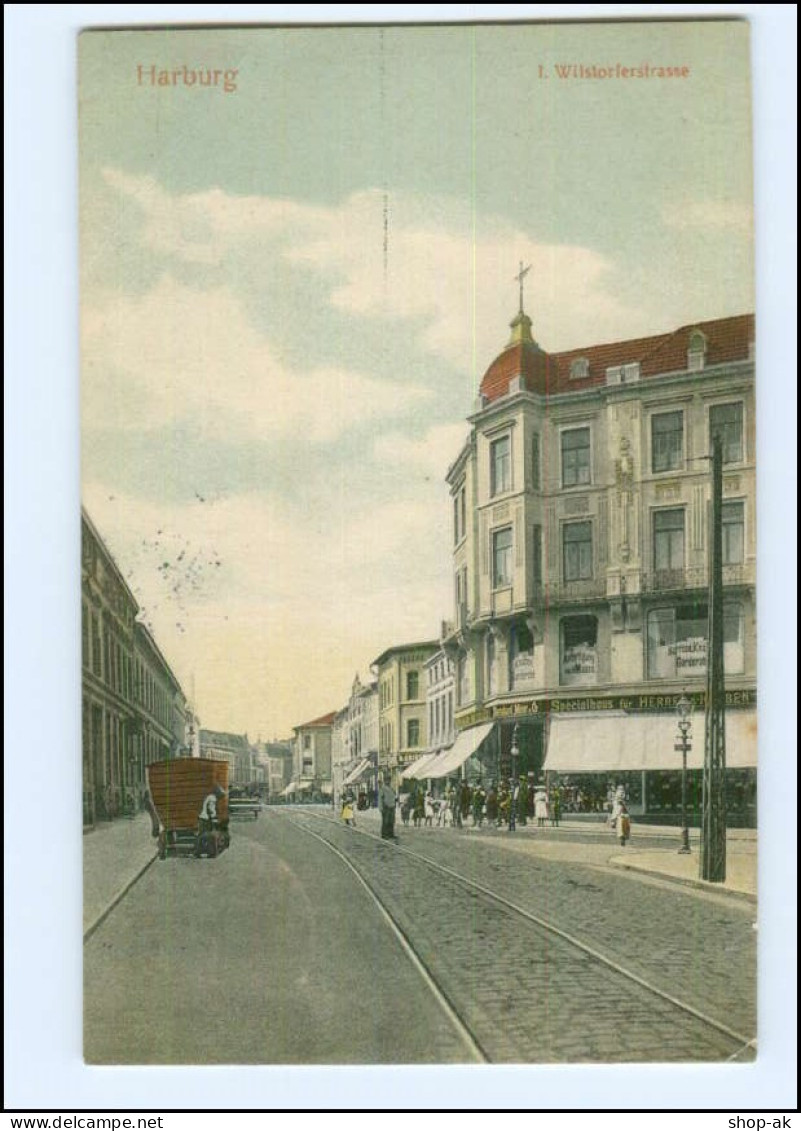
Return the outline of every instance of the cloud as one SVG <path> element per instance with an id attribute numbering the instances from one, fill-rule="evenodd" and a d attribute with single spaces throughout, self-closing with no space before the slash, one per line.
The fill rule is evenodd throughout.
<path id="1" fill-rule="evenodd" d="M 418 473 L 427 477 L 433 477 L 438 482 L 443 482 L 448 467 L 460 451 L 468 435 L 468 427 L 463 423 L 439 425 L 431 428 L 419 438 L 396 432 L 381 434 L 374 439 L 374 455 L 378 461 L 401 464 L 408 474 Z"/>
<path id="2" fill-rule="evenodd" d="M 165 274 L 153 288 L 139 296 L 107 294 L 86 304 L 82 324 L 84 426 L 101 428 L 132 429 L 164 428 L 188 420 L 206 432 L 230 435 L 256 435 L 268 441 L 278 435 L 303 437 L 305 443 L 329 443 L 344 432 L 414 410 L 428 401 L 432 393 L 419 385 L 381 381 L 334 364 L 300 372 L 288 366 L 246 316 L 238 299 L 227 285 L 204 290 L 189 286 Z"/>
<path id="3" fill-rule="evenodd" d="M 290 279 L 293 269 L 317 272 L 333 309 L 360 318 L 407 325 L 421 348 L 469 373 L 485 368 L 502 343 L 503 329 L 516 310 L 517 291 L 513 276 L 520 260 L 533 264 L 526 288 L 526 304 L 545 348 L 558 349 L 575 344 L 575 312 L 579 309 L 587 341 L 618 336 L 621 323 L 636 333 L 643 318 L 641 306 L 628 308 L 612 293 L 615 263 L 590 247 L 544 243 L 498 217 L 484 215 L 461 199 L 364 189 L 327 208 L 280 198 L 232 195 L 218 188 L 195 194 L 171 194 L 154 180 L 108 168 L 103 175 L 107 185 L 142 212 L 141 238 L 155 256 L 174 259 L 201 271 L 257 254 L 264 260 L 280 258 Z M 249 273 L 232 269 L 232 277 Z"/>

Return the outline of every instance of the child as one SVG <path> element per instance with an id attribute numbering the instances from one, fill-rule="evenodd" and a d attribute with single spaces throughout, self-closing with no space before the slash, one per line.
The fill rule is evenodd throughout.
<path id="1" fill-rule="evenodd" d="M 343 796 L 341 815 L 344 822 L 347 826 L 355 827 L 355 821 L 352 795 L 349 793 Z"/>
<path id="2" fill-rule="evenodd" d="M 619 837 L 621 846 L 625 846 L 627 841 L 630 837 L 630 819 L 625 801 L 621 801 L 619 807 L 617 819 L 617 834 Z"/>

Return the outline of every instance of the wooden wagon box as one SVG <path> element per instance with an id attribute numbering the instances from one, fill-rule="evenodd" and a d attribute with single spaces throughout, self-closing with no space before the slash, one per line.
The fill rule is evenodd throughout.
<path id="1" fill-rule="evenodd" d="M 197 854 L 199 848 L 212 856 L 228 845 L 228 764 L 222 761 L 188 758 L 170 760 L 151 764 L 147 770 L 150 797 L 159 821 L 159 852 L 163 859 L 168 850 L 188 846 Z M 218 786 L 226 793 L 218 797 L 216 828 L 203 838 L 199 830 L 199 816 L 204 799 Z"/>

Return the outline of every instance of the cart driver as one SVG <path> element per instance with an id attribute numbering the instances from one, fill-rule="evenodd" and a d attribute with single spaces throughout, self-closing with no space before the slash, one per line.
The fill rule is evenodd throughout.
<path id="1" fill-rule="evenodd" d="M 201 833 L 209 832 L 213 829 L 217 816 L 217 807 L 218 799 L 225 795 L 225 791 L 219 784 L 214 787 L 213 791 L 204 798 L 199 815 L 199 829 Z"/>

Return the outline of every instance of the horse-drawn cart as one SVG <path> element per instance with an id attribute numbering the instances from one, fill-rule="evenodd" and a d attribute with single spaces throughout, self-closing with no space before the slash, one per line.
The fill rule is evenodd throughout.
<path id="1" fill-rule="evenodd" d="M 226 762 L 204 759 L 184 758 L 150 764 L 147 771 L 153 835 L 158 837 L 158 849 L 160 860 L 170 853 L 190 852 L 194 855 L 215 857 L 229 845 L 228 815 L 228 766 Z M 212 797 L 213 805 L 207 802 Z"/>

